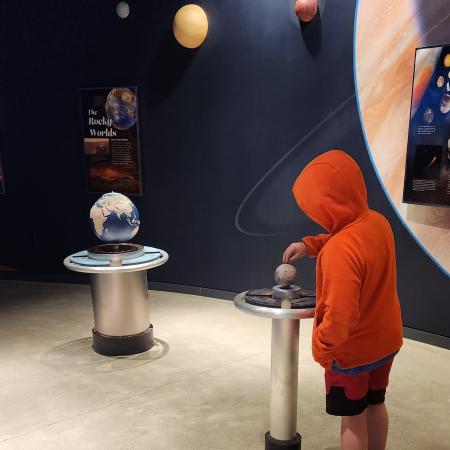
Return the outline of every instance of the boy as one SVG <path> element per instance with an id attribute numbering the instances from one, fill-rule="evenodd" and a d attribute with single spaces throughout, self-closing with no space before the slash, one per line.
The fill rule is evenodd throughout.
<path id="1" fill-rule="evenodd" d="M 309 217 L 327 230 L 328 234 L 302 238 L 302 242 L 291 244 L 283 254 L 283 263 L 293 262 L 306 254 L 311 257 L 317 257 L 316 272 L 317 301 L 314 319 L 312 350 L 314 359 L 325 368 L 326 396 L 326 409 L 329 414 L 342 416 L 341 433 L 341 449 L 346 450 L 385 450 L 388 430 L 388 416 L 384 401 L 392 361 L 402 344 L 402 327 L 400 307 L 396 289 L 396 266 L 393 234 L 388 221 L 380 214 L 368 208 L 366 188 L 360 168 L 348 154 L 339 150 L 332 150 L 319 156 L 309 163 L 298 177 L 293 186 L 293 193 L 298 205 Z"/>

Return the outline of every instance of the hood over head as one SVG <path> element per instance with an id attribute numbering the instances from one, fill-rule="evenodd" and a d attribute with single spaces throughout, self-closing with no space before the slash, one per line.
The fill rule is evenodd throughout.
<path id="1" fill-rule="evenodd" d="M 346 153 L 340 150 L 330 150 L 314 159 L 305 167 L 296 180 L 292 189 L 297 204 L 311 219 L 332 233 L 336 232 L 367 214 L 368 210 L 366 186 L 360 169 L 356 162 Z"/>

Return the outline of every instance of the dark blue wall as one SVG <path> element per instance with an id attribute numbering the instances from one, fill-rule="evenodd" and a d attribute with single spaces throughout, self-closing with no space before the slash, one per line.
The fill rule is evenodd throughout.
<path id="1" fill-rule="evenodd" d="M 81 135 L 79 87 L 138 85 L 139 93 L 144 195 L 133 200 L 140 210 L 142 225 L 136 242 L 162 247 L 172 255 L 168 265 L 151 272 L 151 280 L 236 291 L 271 285 L 274 268 L 279 264 L 282 252 L 291 241 L 320 230 L 298 211 L 289 190 L 297 174 L 312 157 L 330 148 L 343 148 L 353 155 L 365 172 L 371 207 L 387 215 L 396 233 L 400 293 L 405 325 L 448 336 L 448 279 L 417 245 L 395 216 L 376 178 L 363 139 L 354 94 L 353 69 L 353 39 L 354 1 L 322 0 L 321 18 L 301 28 L 293 12 L 293 1 L 253 0 L 216 0 L 199 2 L 208 14 L 210 29 L 204 45 L 197 51 L 183 49 L 174 40 L 171 30 L 172 17 L 184 1 L 130 0 L 131 14 L 127 20 L 118 19 L 111 0 L 82 0 L 78 2 L 2 0 L 0 14 L 4 18 L 0 32 L 0 135 L 8 193 L 0 198 L 1 264 L 17 267 L 25 273 L 63 275 L 62 257 L 96 243 L 88 222 L 89 209 L 98 196 L 87 194 Z M 309 287 L 314 285 L 314 260 L 299 261 L 300 283 Z"/>

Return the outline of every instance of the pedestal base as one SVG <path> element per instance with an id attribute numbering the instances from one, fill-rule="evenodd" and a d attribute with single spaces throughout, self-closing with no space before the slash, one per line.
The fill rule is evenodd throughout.
<path id="1" fill-rule="evenodd" d="M 270 430 L 265 435 L 265 450 L 301 450 L 301 435 L 297 432 L 295 438 L 287 441 L 282 441 L 275 439 L 270 436 Z"/>
<path id="2" fill-rule="evenodd" d="M 153 326 L 151 323 L 149 327 L 145 332 L 133 335 L 123 336 L 111 336 L 102 334 L 96 331 L 94 327 L 92 331 L 93 335 L 93 348 L 95 352 L 107 356 L 114 356 L 131 355 L 144 352 L 153 347 Z"/>

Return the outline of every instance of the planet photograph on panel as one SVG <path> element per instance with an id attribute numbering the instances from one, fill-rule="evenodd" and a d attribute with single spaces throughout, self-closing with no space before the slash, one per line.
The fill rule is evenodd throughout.
<path id="1" fill-rule="evenodd" d="M 450 253 L 447 246 L 450 241 L 450 208 L 446 207 L 403 203 L 403 198 L 408 140 L 408 132 L 410 121 L 420 109 L 423 126 L 432 127 L 445 122 L 450 109 L 450 93 L 447 89 L 450 81 L 450 52 L 442 53 L 443 45 L 448 44 L 448 31 L 450 24 L 450 16 L 442 17 L 442 11 L 449 7 L 447 0 L 436 0 L 432 2 L 424 0 L 360 0 L 357 4 L 355 27 L 355 52 L 354 56 L 356 93 L 360 111 L 361 123 L 366 139 L 367 148 L 376 171 L 387 195 L 405 227 L 434 263 L 446 274 L 450 276 Z M 421 155 L 424 179 L 436 178 L 439 173 L 446 169 L 447 141 L 450 137 L 450 124 L 449 134 L 441 144 L 441 153 Z M 426 106 L 422 101 L 428 90 L 434 103 Z M 439 63 L 443 70 L 435 70 Z M 439 161 L 443 161 L 439 168 Z"/>
<path id="2" fill-rule="evenodd" d="M 107 116 L 112 122 L 113 127 L 119 130 L 127 130 L 131 128 L 135 125 L 137 118 L 137 105 L 136 96 L 129 88 L 113 88 L 108 95 L 105 104 L 105 109 Z"/>

